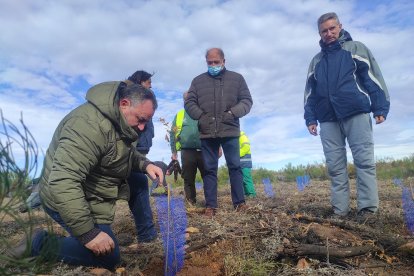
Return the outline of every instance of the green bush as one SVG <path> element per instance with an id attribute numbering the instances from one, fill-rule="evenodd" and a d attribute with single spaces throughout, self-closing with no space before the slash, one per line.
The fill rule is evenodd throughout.
<path id="1" fill-rule="evenodd" d="M 406 178 L 414 176 L 414 154 L 410 155 L 412 156 L 407 157 L 397 160 L 390 158 L 384 158 L 377 161 L 377 178 L 382 180 L 395 178 Z"/>

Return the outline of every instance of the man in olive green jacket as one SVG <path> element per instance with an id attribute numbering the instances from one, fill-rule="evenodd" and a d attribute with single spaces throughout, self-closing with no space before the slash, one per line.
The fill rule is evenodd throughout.
<path id="1" fill-rule="evenodd" d="M 163 171 L 137 152 L 135 147 L 139 132 L 143 130 L 146 124 L 152 117 L 157 106 L 156 98 L 151 91 L 135 84 L 127 85 L 123 82 L 105 82 L 92 87 L 86 95 L 87 102 L 70 112 L 61 122 L 55 132 L 46 154 L 40 184 L 40 195 L 46 212 L 70 233 L 70 237 L 57 238 L 58 249 L 51 252 L 54 258 L 73 265 L 94 266 L 112 269 L 120 262 L 119 247 L 110 226 L 114 217 L 116 199 L 128 199 L 129 191 L 125 181 L 132 171 L 147 172 L 151 178 L 159 178 L 161 184 L 163 179 Z M 32 234 L 31 255 L 38 255 L 52 244 L 52 235 L 41 229 Z M 19 245 L 9 255 L 19 258 L 29 249 Z"/>

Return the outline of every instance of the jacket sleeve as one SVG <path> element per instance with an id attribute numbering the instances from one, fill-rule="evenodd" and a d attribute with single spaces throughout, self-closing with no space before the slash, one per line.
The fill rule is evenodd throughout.
<path id="1" fill-rule="evenodd" d="M 199 120 L 203 112 L 198 103 L 198 99 L 195 86 L 194 85 L 194 81 L 193 81 L 188 92 L 188 95 L 185 101 L 184 106 L 186 111 L 192 119 L 197 120 Z"/>
<path id="2" fill-rule="evenodd" d="M 239 139 L 240 147 L 240 157 L 246 156 L 245 155 L 250 153 L 250 142 L 246 134 L 242 134 Z"/>
<path id="3" fill-rule="evenodd" d="M 232 113 L 236 118 L 240 118 L 244 116 L 249 113 L 251 108 L 253 104 L 253 101 L 249 90 L 245 80 L 242 75 L 241 77 L 240 75 L 241 80 L 240 81 L 239 93 L 238 98 L 238 103 L 234 106 L 230 108 L 230 109 Z"/>
<path id="4" fill-rule="evenodd" d="M 106 145 L 108 144 L 107 135 L 101 131 L 96 123 L 89 122 L 82 118 L 75 117 L 67 121 L 62 128 L 58 145 L 55 152 L 52 166 L 48 181 L 57 209 L 63 220 L 75 236 L 80 236 L 88 232 L 94 228 L 94 221 L 90 213 L 89 206 L 85 198 L 84 190 L 82 186 L 89 173 L 98 163 L 105 150 Z"/>
<path id="5" fill-rule="evenodd" d="M 142 150 L 149 151 L 152 146 L 152 141 L 154 137 L 154 125 L 152 119 L 146 124 L 146 126 L 144 130 L 140 135 L 139 140 L 137 144 L 137 148 L 138 150 Z"/>
<path id="6" fill-rule="evenodd" d="M 382 115 L 386 118 L 389 111 L 390 105 L 390 100 L 387 87 L 386 85 L 379 67 L 375 59 L 369 49 L 363 44 L 359 42 L 356 42 L 357 47 L 353 57 L 357 65 L 357 74 L 361 83 L 362 83 L 363 87 L 368 93 L 370 98 L 371 104 L 371 110 L 373 113 L 374 117 Z"/>
<path id="7" fill-rule="evenodd" d="M 315 109 L 316 103 L 316 97 L 314 91 L 315 85 L 314 74 L 314 70 L 313 61 L 309 66 L 307 77 L 304 94 L 304 117 L 306 125 L 306 126 L 313 125 L 317 125 L 317 121 Z"/>
<path id="8" fill-rule="evenodd" d="M 132 170 L 135 172 L 141 172 L 146 173 L 146 167 L 150 164 L 152 164 L 152 162 L 147 158 L 139 152 L 136 149 L 134 152 L 133 150 L 132 163 Z"/>

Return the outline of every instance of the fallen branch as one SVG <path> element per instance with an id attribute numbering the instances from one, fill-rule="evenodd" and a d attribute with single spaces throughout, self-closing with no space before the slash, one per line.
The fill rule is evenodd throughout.
<path id="1" fill-rule="evenodd" d="M 328 223 L 331 225 L 337 226 L 343 229 L 360 231 L 363 230 L 365 231 L 367 227 L 362 226 L 360 225 L 356 225 L 353 223 L 343 220 L 330 219 L 326 219 L 304 215 L 296 215 L 295 218 L 300 221 L 310 222 L 323 223 Z"/>
<path id="2" fill-rule="evenodd" d="M 378 247 L 371 245 L 367 245 L 352 247 L 345 247 L 341 248 L 333 247 L 329 247 L 310 244 L 298 244 L 294 245 L 291 245 L 282 249 L 284 250 L 277 255 L 281 254 L 289 256 L 327 256 L 339 258 L 344 258 L 358 256 L 366 254 L 370 252 L 376 252 L 380 249 Z"/>
<path id="3" fill-rule="evenodd" d="M 214 243 L 223 237 L 220 235 L 219 235 L 214 237 L 203 241 L 203 242 L 189 246 L 185 251 L 186 251 L 186 254 L 193 252 L 208 246 Z"/>
<path id="4" fill-rule="evenodd" d="M 328 223 L 332 225 L 340 227 L 340 228 L 354 231 L 359 234 L 363 238 L 368 238 L 371 240 L 376 240 L 379 246 L 383 247 L 386 251 L 397 251 L 399 246 L 405 243 L 406 241 L 403 237 L 399 237 L 391 234 L 387 234 L 373 228 L 347 221 L 334 220 L 330 219 L 325 219 L 314 217 L 307 216 L 303 215 L 297 215 L 296 219 L 300 221 L 311 222 L 324 223 Z"/>

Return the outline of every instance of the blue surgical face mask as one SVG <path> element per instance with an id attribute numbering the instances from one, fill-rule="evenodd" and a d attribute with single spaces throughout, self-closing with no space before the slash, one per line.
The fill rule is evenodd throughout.
<path id="1" fill-rule="evenodd" d="M 223 68 L 222 65 L 217 65 L 219 66 L 208 66 L 208 73 L 212 76 L 216 76 L 221 72 Z"/>

